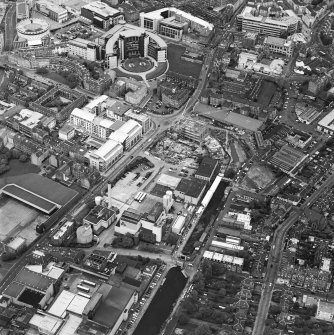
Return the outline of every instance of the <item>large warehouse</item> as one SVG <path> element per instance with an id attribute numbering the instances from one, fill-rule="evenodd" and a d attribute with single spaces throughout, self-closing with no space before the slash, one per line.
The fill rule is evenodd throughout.
<path id="1" fill-rule="evenodd" d="M 77 196 L 77 192 L 51 180 L 34 173 L 26 174 L 20 176 L 10 177 L 6 179 L 6 184 L 2 187 L 0 192 L 32 207 L 44 213 L 49 215 L 56 210 L 60 208 Z"/>

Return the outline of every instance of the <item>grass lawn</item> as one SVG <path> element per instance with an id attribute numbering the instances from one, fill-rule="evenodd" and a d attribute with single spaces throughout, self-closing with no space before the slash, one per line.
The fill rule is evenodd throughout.
<path id="1" fill-rule="evenodd" d="M 275 83 L 265 80 L 262 83 L 260 90 L 260 91 L 257 102 L 265 106 L 267 106 L 269 105 L 271 100 L 275 93 L 277 86 Z"/>
<path id="2" fill-rule="evenodd" d="M 112 69 L 116 72 L 117 77 L 121 77 L 132 78 L 136 79 L 137 81 L 141 81 L 143 80 L 142 77 L 134 74 L 129 74 L 124 72 L 117 68 L 114 68 L 116 69 Z"/>
<path id="3" fill-rule="evenodd" d="M 174 44 L 168 44 L 168 51 L 169 71 L 170 71 L 182 74 L 187 76 L 191 76 L 195 78 L 198 78 L 203 64 L 199 64 L 182 60 L 181 61 L 181 56 L 182 56 L 186 49 L 185 47 Z"/>
<path id="4" fill-rule="evenodd" d="M 37 173 L 41 170 L 38 166 L 34 165 L 29 162 L 21 162 L 17 159 L 11 159 L 9 162 L 10 170 L 1 175 L 1 178 L 7 177 L 20 175 L 28 173 Z"/>
<path id="5" fill-rule="evenodd" d="M 167 68 L 167 64 L 166 62 L 164 63 L 159 63 L 157 68 L 152 72 L 147 74 L 146 77 L 147 80 L 153 79 L 158 77 L 165 73 L 165 72 Z"/>
<path id="6" fill-rule="evenodd" d="M 60 83 L 68 86 L 69 84 L 69 82 L 63 77 L 57 73 L 55 72 L 48 72 L 47 74 L 43 74 L 43 77 L 45 77 L 59 82 Z"/>

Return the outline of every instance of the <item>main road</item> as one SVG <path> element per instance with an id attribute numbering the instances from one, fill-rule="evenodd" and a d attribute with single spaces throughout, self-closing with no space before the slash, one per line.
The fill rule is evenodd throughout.
<path id="1" fill-rule="evenodd" d="M 10 51 L 12 50 L 13 42 L 14 39 L 16 34 L 16 3 L 12 3 L 8 5 L 9 7 L 5 16 L 5 24 L 4 45 L 4 51 Z"/>
<path id="2" fill-rule="evenodd" d="M 311 206 L 317 199 L 334 185 L 334 176 L 329 176 L 326 180 L 306 201 L 300 208 L 296 207 L 289 216 L 276 230 L 274 235 L 271 249 L 269 257 L 267 270 L 257 314 L 252 335 L 260 335 L 264 334 L 265 326 L 265 322 L 267 318 L 275 282 L 278 272 L 283 252 L 283 248 L 286 234 L 293 225 L 302 215 L 304 209 Z"/>

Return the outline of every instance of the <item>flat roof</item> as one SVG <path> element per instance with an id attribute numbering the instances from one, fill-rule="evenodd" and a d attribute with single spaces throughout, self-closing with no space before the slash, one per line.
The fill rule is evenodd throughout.
<path id="1" fill-rule="evenodd" d="M 224 123 L 230 124 L 237 127 L 254 132 L 259 130 L 259 129 L 263 124 L 263 122 L 244 115 L 232 112 L 228 112 L 222 109 L 217 109 L 217 108 L 200 103 L 195 106 L 195 112 L 204 117 L 208 118 Z"/>
<path id="2" fill-rule="evenodd" d="M 94 118 L 96 117 L 95 114 L 92 113 L 86 110 L 78 108 L 76 108 L 72 111 L 71 115 L 85 120 L 89 122 L 93 122 Z"/>
<path id="3" fill-rule="evenodd" d="M 25 190 L 41 197 L 60 206 L 60 207 L 66 204 L 76 196 L 78 195 L 78 192 L 56 182 L 50 179 L 34 173 L 30 173 L 22 175 L 4 178 L 1 179 L 0 184 L 1 188 L 9 184 L 13 184 Z"/>
<path id="4" fill-rule="evenodd" d="M 94 152 L 93 155 L 96 155 L 106 161 L 117 152 L 119 151 L 123 151 L 123 146 L 118 142 L 112 139 L 109 139 L 106 143 L 102 145 L 99 149 Z"/>
<path id="5" fill-rule="evenodd" d="M 17 298 L 21 293 L 24 289 L 25 287 L 26 286 L 22 284 L 17 282 L 11 282 L 5 289 L 3 292 L 3 294 L 14 298 Z"/>
<path id="6" fill-rule="evenodd" d="M 318 122 L 318 125 L 331 130 L 334 131 L 334 108 L 332 111 L 328 113 L 325 117 Z"/>
<path id="7" fill-rule="evenodd" d="M 29 322 L 30 325 L 34 326 L 39 329 L 40 329 L 41 332 L 52 335 L 57 333 L 62 324 L 62 320 L 58 318 L 51 316 L 51 315 L 35 313 Z"/>
<path id="8" fill-rule="evenodd" d="M 186 19 L 194 22 L 202 26 L 207 29 L 212 30 L 213 30 L 214 26 L 214 25 L 204 20 L 184 11 L 178 9 L 174 7 L 168 7 L 160 9 L 150 12 L 142 14 L 147 18 L 154 19 L 164 19 L 164 17 L 160 14 L 167 11 L 177 15 L 181 16 Z"/>
<path id="9" fill-rule="evenodd" d="M 48 313 L 58 317 L 64 318 L 66 314 L 67 307 L 68 307 L 75 296 L 75 294 L 69 291 L 65 290 L 64 289 L 54 301 L 51 307 L 49 308 Z"/>
<path id="10" fill-rule="evenodd" d="M 142 128 L 140 124 L 137 121 L 130 119 L 117 130 L 120 132 L 121 132 L 125 133 L 129 135 L 134 132 L 141 128 Z"/>
<path id="11" fill-rule="evenodd" d="M 56 280 L 43 274 L 36 272 L 30 270 L 24 267 L 20 271 L 16 276 L 14 280 L 15 282 L 20 283 L 30 288 L 38 290 L 42 292 L 45 292 L 50 286 L 51 285 L 56 282 Z"/>
<path id="12" fill-rule="evenodd" d="M 119 287 L 113 286 L 106 295 L 104 293 L 104 299 L 101 304 L 97 309 L 95 314 L 92 320 L 101 324 L 109 327 L 113 327 L 123 312 L 129 301 L 135 292 L 135 289 L 123 285 Z M 108 284 L 102 284 L 98 291 L 99 293 L 103 294 L 104 287 Z"/>
<path id="13" fill-rule="evenodd" d="M 120 13 L 120 11 L 111 7 L 106 4 L 99 1 L 96 1 L 81 7 L 91 11 L 104 17 L 112 16 L 116 14 Z"/>
<path id="14" fill-rule="evenodd" d="M 162 173 L 158 179 L 156 183 L 162 185 L 170 187 L 175 189 L 178 185 L 181 179 L 182 178 L 177 177 Z"/>
<path id="15" fill-rule="evenodd" d="M 57 206 L 56 204 L 45 199 L 18 186 L 13 184 L 8 184 L 10 185 L 7 185 L 1 189 L 1 193 L 3 193 L 18 200 L 27 204 L 45 213 L 49 214 L 58 207 Z"/>
<path id="16" fill-rule="evenodd" d="M 213 159 L 209 157 L 204 157 L 197 170 L 195 174 L 201 176 L 211 178 L 218 164 L 217 160 Z"/>
<path id="17" fill-rule="evenodd" d="M 82 317 L 77 316 L 72 314 L 69 314 L 69 316 L 67 320 L 65 322 L 63 326 L 59 332 L 58 335 L 71 335 L 76 334 L 76 330 L 77 330 L 82 321 Z"/>
<path id="18" fill-rule="evenodd" d="M 207 183 L 203 179 L 193 178 L 186 179 L 188 178 L 182 178 L 180 182 L 176 188 L 176 191 L 182 192 L 186 195 L 194 198 L 198 198 L 202 193 L 204 188 L 205 188 Z"/>
<path id="19" fill-rule="evenodd" d="M 18 237 L 15 237 L 12 241 L 7 244 L 7 248 L 8 247 L 15 250 L 19 248 L 22 244 L 25 244 L 26 240 L 20 236 L 16 236 Z"/>

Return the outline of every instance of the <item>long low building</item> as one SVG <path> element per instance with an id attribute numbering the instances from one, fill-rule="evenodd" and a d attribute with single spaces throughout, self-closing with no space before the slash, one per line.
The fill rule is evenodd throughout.
<path id="1" fill-rule="evenodd" d="M 332 111 L 325 116 L 325 117 L 318 122 L 317 130 L 325 133 L 330 135 L 334 135 L 334 110 L 332 110 Z"/>
<path id="2" fill-rule="evenodd" d="M 31 173 L 15 177 L 10 177 L 6 179 L 7 184 L 3 186 L 0 192 L 28 205 L 46 214 L 50 214 L 55 210 L 60 208 L 79 194 L 75 191 L 68 188 L 49 179 L 36 174 Z"/>

